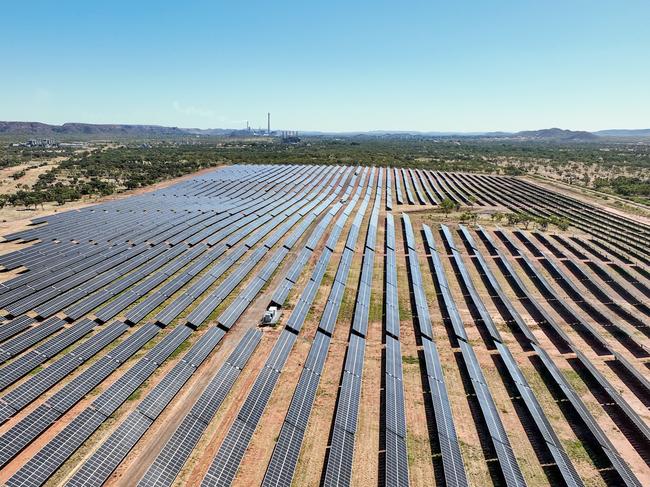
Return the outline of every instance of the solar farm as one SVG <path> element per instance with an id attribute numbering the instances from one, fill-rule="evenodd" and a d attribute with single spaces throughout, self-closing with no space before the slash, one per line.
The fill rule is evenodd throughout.
<path id="1" fill-rule="evenodd" d="M 35 219 L 0 242 L 0 485 L 11 487 L 50 485 L 91 486 L 387 486 L 639 486 L 650 485 L 650 226 L 638 219 L 519 177 L 415 169 L 305 165 L 231 165 L 191 177 L 161 189 Z M 445 199 L 487 215 L 495 211 L 567 220 L 569 229 L 507 227 L 484 219 L 473 225 L 442 217 L 437 209 Z M 272 305 L 282 312 L 278 324 L 260 327 L 260 318 Z"/>

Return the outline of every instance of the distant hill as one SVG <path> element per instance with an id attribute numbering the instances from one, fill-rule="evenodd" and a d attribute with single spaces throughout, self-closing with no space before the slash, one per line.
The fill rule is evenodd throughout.
<path id="1" fill-rule="evenodd" d="M 513 134 L 513 136 L 518 137 L 532 139 L 557 140 L 568 141 L 582 141 L 597 140 L 599 137 L 591 132 L 566 130 L 557 128 L 552 128 L 548 129 L 544 129 L 531 131 L 523 131 Z"/>
<path id="2" fill-rule="evenodd" d="M 596 141 L 601 139 L 600 135 L 585 131 L 576 131 L 557 128 L 544 129 L 515 132 L 495 131 L 491 132 L 430 132 L 408 131 L 388 131 L 378 130 L 363 132 L 343 132 L 337 133 L 315 132 L 308 132 L 307 135 L 337 136 L 340 137 L 378 137 L 389 138 L 414 137 L 437 137 L 506 139 L 511 140 L 515 139 L 526 140 L 581 142 Z"/>
<path id="3" fill-rule="evenodd" d="M 650 129 L 611 129 L 607 130 L 604 130 L 593 132 L 599 136 L 610 137 L 650 137 Z"/>
<path id="4" fill-rule="evenodd" d="M 0 136 L 19 138 L 85 139 L 89 140 L 129 138 L 151 139 L 156 138 L 174 138 L 198 136 L 243 136 L 247 133 L 241 130 L 222 128 L 206 129 L 171 127 L 155 125 L 65 123 L 61 125 L 54 125 L 36 122 L 0 121 Z M 614 129 L 595 132 L 565 130 L 558 127 L 538 130 L 522 131 L 514 133 L 498 131 L 494 132 L 484 132 L 392 131 L 383 130 L 344 132 L 323 132 L 317 131 L 301 132 L 305 135 L 347 137 L 359 136 L 389 138 L 422 137 L 461 137 L 474 138 L 479 137 L 515 139 L 577 142 L 596 141 L 602 138 L 625 137 L 650 138 L 650 129 Z"/>
<path id="5" fill-rule="evenodd" d="M 168 127 L 152 125 L 101 124 L 71 123 L 66 123 L 62 125 L 52 125 L 35 122 L 0 122 L 0 135 L 9 135 L 39 137 L 50 137 L 54 138 L 63 136 L 100 138 L 121 137 L 163 137 L 188 136 L 188 131 L 174 127 Z"/>
<path id="6" fill-rule="evenodd" d="M 212 135 L 229 135 L 233 129 L 205 129 L 170 127 L 154 125 L 106 124 L 66 123 L 59 125 L 53 125 L 36 122 L 0 122 L 0 136 L 9 136 L 39 138 L 73 138 L 98 139 L 125 138 L 141 138 L 186 137 L 194 135 L 208 136 Z"/>

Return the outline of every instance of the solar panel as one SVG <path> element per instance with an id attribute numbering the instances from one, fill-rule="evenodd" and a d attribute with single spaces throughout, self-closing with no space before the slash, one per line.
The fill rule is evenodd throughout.
<path id="1" fill-rule="evenodd" d="M 349 338 L 349 342 L 344 366 L 344 370 L 357 377 L 361 378 L 363 370 L 364 355 L 365 347 L 365 339 L 355 334 L 351 334 Z"/>
<path id="2" fill-rule="evenodd" d="M 0 424 L 4 423 L 5 421 L 14 415 L 14 414 L 18 411 L 5 402 L 0 402 Z"/>
<path id="3" fill-rule="evenodd" d="M 325 273 L 330 260 L 332 255 L 332 251 L 326 248 L 322 251 L 321 255 L 314 268 L 311 279 L 314 281 L 319 281 Z"/>
<path id="4" fill-rule="evenodd" d="M 400 380 L 391 376 L 387 376 L 385 389 L 386 391 L 386 428 L 401 437 L 406 439 L 406 426 L 404 408 L 404 401 L 403 388 Z"/>
<path id="5" fill-rule="evenodd" d="M 169 305 L 164 308 L 155 318 L 156 322 L 166 326 L 171 322 L 197 299 L 192 294 L 186 293 L 177 298 Z"/>
<path id="6" fill-rule="evenodd" d="M 304 367 L 319 374 L 322 369 L 325 362 L 330 341 L 330 337 L 323 333 L 317 331 L 311 346 L 309 353 L 305 362 Z"/>
<path id="7" fill-rule="evenodd" d="M 402 379 L 402 360 L 399 341 L 391 336 L 386 336 L 386 374 L 387 374 L 400 380 Z"/>
<path id="8" fill-rule="evenodd" d="M 153 348 L 146 354 L 145 358 L 150 361 L 160 364 L 185 340 L 192 334 L 192 330 L 190 328 L 183 326 L 178 326 L 169 333 Z"/>
<path id="9" fill-rule="evenodd" d="M 120 321 L 117 321 L 105 326 L 94 335 L 70 352 L 79 360 L 84 361 L 93 356 L 127 330 L 128 326 Z"/>
<path id="10" fill-rule="evenodd" d="M 158 367 L 157 363 L 147 360 L 141 360 L 135 364 L 92 403 L 92 407 L 109 417 Z"/>
<path id="11" fill-rule="evenodd" d="M 58 318 L 52 318 L 40 324 L 33 327 L 21 334 L 9 340 L 0 346 L 0 350 L 8 357 L 12 357 L 25 350 L 47 337 L 64 328 L 65 322 Z"/>
<path id="12" fill-rule="evenodd" d="M 103 414 L 91 409 L 86 409 L 41 449 L 5 483 L 9 486 L 40 486 L 76 451 L 90 434 L 97 429 L 106 418 Z"/>
<path id="13" fill-rule="evenodd" d="M 98 324 L 88 319 L 85 319 L 78 323 L 72 325 L 68 328 L 64 329 L 61 333 L 36 348 L 37 351 L 45 356 L 45 357 L 50 358 L 74 343 L 94 329 Z"/>
<path id="14" fill-rule="evenodd" d="M 236 419 L 222 445 L 220 451 L 229 452 L 226 456 L 218 453 L 202 481 L 201 486 L 206 487 L 214 485 L 231 485 L 246 448 L 254 432 L 254 428 L 239 419 Z"/>
<path id="15" fill-rule="evenodd" d="M 354 441 L 354 435 L 348 431 L 334 425 L 332 436 L 332 442 L 329 453 L 328 461 L 325 474 L 324 486 L 328 487 L 332 487 L 351 484 L 351 477 L 353 457 Z"/>
<path id="16" fill-rule="evenodd" d="M 111 295 L 107 290 L 102 290 L 97 293 L 86 298 L 78 302 L 69 308 L 65 309 L 64 312 L 70 319 L 77 319 L 89 312 L 100 305 L 111 297 Z"/>
<path id="17" fill-rule="evenodd" d="M 342 377 L 336 414 L 334 422 L 335 425 L 346 430 L 352 435 L 356 434 L 358 405 L 359 405 L 361 385 L 361 378 L 346 371 L 342 375 Z"/>
<path id="18" fill-rule="evenodd" d="M 25 315 L 19 317 L 14 319 L 7 323 L 3 323 L 0 329 L 0 342 L 2 342 L 26 329 L 32 325 L 35 321 L 35 319 Z"/>
<path id="19" fill-rule="evenodd" d="M 385 473 L 385 484 L 391 486 L 408 487 L 409 483 L 408 460 L 406 441 L 405 438 L 401 437 L 390 430 L 386 430 L 385 435 L 386 450 Z"/>
<path id="20" fill-rule="evenodd" d="M 0 369 L 0 388 L 4 389 L 18 380 L 32 370 L 37 367 L 45 361 L 46 357 L 33 350 L 30 350 L 13 361 Z"/>
<path id="21" fill-rule="evenodd" d="M 67 481 L 66 485 L 81 487 L 100 486 L 104 483 L 150 426 L 153 421 L 134 410 L 126 419 L 92 455 L 88 458 L 77 472 Z"/>
<path id="22" fill-rule="evenodd" d="M 182 360 L 190 364 L 196 368 L 203 362 L 225 335 L 226 332 L 216 327 L 212 327 L 207 330 L 197 341 L 193 347 L 184 355 Z"/>
<path id="23" fill-rule="evenodd" d="M 43 431 L 61 416 L 60 412 L 45 404 L 39 406 L 33 411 L 0 436 L 0 467 L 3 467 L 21 451 Z"/>
<path id="24" fill-rule="evenodd" d="M 35 309 L 39 317 L 46 318 L 62 310 L 71 303 L 73 303 L 85 297 L 86 293 L 80 290 L 72 290 L 50 300 L 44 304 Z"/>
<path id="25" fill-rule="evenodd" d="M 137 486 L 146 487 L 160 487 L 172 485 L 176 477 L 181 470 L 186 460 L 190 455 L 194 447 L 201 437 L 206 428 L 206 424 L 198 418 L 190 415 L 185 417 L 179 426 L 156 459 L 139 482 Z"/>
<path id="26" fill-rule="evenodd" d="M 272 350 L 266 363 L 266 366 L 277 371 L 281 371 L 287 359 L 293 345 L 296 339 L 296 335 L 289 331 L 283 330 L 280 335 L 276 344 Z"/>
<path id="27" fill-rule="evenodd" d="M 151 312 L 163 303 L 169 297 L 161 292 L 155 292 L 140 303 L 127 312 L 125 321 L 131 324 L 137 324 L 147 316 Z"/>
<path id="28" fill-rule="evenodd" d="M 18 411 L 37 398 L 44 392 L 53 386 L 79 366 L 81 362 L 74 357 L 73 355 L 69 354 L 40 371 L 28 380 L 20 384 L 3 396 L 3 400 L 5 401 Z"/>
<path id="29" fill-rule="evenodd" d="M 116 362 L 122 363 L 126 360 L 159 332 L 160 328 L 152 324 L 145 324 L 137 330 L 107 355 Z"/>
<path id="30" fill-rule="evenodd" d="M 297 441 L 298 436 L 302 440 L 303 430 L 285 422 L 279 435 L 274 451 L 283 452 L 277 461 L 274 456 L 268 466 L 262 485 L 266 487 L 291 485 L 293 474 L 300 452 L 300 446 L 301 442 Z"/>

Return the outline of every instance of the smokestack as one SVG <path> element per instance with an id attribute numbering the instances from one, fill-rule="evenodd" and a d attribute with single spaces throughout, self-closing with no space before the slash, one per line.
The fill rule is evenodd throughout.
<path id="1" fill-rule="evenodd" d="M 267 114 L 267 132 L 269 136 L 271 133 L 271 115 L 269 111 Z"/>

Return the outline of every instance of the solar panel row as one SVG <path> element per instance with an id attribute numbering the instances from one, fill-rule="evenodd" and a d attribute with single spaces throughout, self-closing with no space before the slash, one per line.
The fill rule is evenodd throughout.
<path id="1" fill-rule="evenodd" d="M 384 328 L 386 332 L 385 339 L 385 347 L 384 410 L 384 437 L 385 451 L 383 469 L 383 481 L 385 485 L 408 486 L 409 482 L 408 462 L 406 446 L 406 421 L 404 407 L 401 348 L 399 342 L 400 326 L 396 258 L 395 253 L 396 244 L 394 220 L 392 214 L 387 213 L 385 224 L 385 266 L 384 279 L 385 301 L 385 315 Z M 391 171 L 386 171 L 389 179 Z M 338 435 L 342 438 L 346 435 Z"/>
<path id="2" fill-rule="evenodd" d="M 140 486 L 162 487 L 171 485 L 187 460 L 196 444 L 211 421 L 235 382 L 238 376 L 259 343 L 262 335 L 259 330 L 249 329 L 235 349 L 208 385 L 188 414 L 183 420 L 138 484 Z"/>
<path id="3" fill-rule="evenodd" d="M 544 365 L 572 405 L 598 443 L 625 485 L 639 485 L 638 480 L 612 444 L 586 407 L 575 391 L 554 363 L 535 341 L 530 344 L 540 356 Z M 607 381 L 593 366 L 574 344 L 568 336 L 564 334 L 564 339 L 569 348 L 578 358 L 588 372 L 618 406 L 621 411 L 642 435 L 646 425 L 638 421 L 634 412 L 629 410 L 622 399 Z M 548 283 L 516 245 L 512 243 L 516 252 L 522 256 L 518 261 L 524 267 L 532 272 L 536 277 L 535 281 L 549 288 L 550 292 L 554 292 Z M 510 276 L 515 277 L 516 273 L 501 252 L 496 246 L 487 232 L 480 228 L 479 232 L 486 241 L 491 242 L 498 258 Z M 521 293 L 530 296 L 529 291 L 520 279 L 513 279 Z M 560 327 L 547 313 L 548 319 L 547 323 L 555 329 Z M 539 312 L 542 308 L 533 302 Z M 593 333 L 597 333 L 592 327 Z"/>
<path id="4" fill-rule="evenodd" d="M 55 317 L 33 327 L 28 330 L 13 338 L 7 341 L 0 346 L 0 360 L 4 362 L 26 350 L 33 345 L 39 342 L 45 338 L 62 329 L 65 325 L 65 321 Z"/>
<path id="5" fill-rule="evenodd" d="M 307 358 L 272 456 L 262 484 L 266 486 L 277 485 L 290 485 L 298 459 L 304 434 L 313 405 L 330 342 L 330 334 L 333 329 L 350 268 L 351 258 L 347 257 L 356 246 L 356 241 L 359 231 L 353 227 L 360 226 L 362 218 L 366 210 L 369 198 L 368 192 L 358 211 L 349 233 L 343 253 L 321 321 Z M 373 176 L 368 187 L 372 187 Z"/>
<path id="6" fill-rule="evenodd" d="M 41 485 L 59 468 L 124 401 L 141 386 L 144 382 L 173 351 L 191 334 L 192 330 L 184 326 L 179 326 L 169 333 L 142 358 L 137 362 L 95 399 L 92 404 L 85 409 L 51 440 L 8 480 L 8 485 L 34 486 Z"/>
<path id="7" fill-rule="evenodd" d="M 221 233 L 221 240 L 226 239 L 231 246 L 242 239 L 232 240 L 240 235 L 244 238 L 244 231 L 253 232 L 243 245 L 249 249 L 263 238 L 262 234 L 267 228 L 271 229 L 275 225 L 280 225 L 272 237 L 263 244 L 268 250 L 279 241 L 281 230 L 285 232 L 291 227 L 289 223 L 296 224 L 295 215 L 282 221 L 278 217 L 291 208 L 291 199 L 280 196 L 275 200 L 278 204 L 266 217 L 257 213 L 264 207 L 264 199 L 258 197 L 262 188 L 270 190 L 273 196 L 281 194 L 273 188 L 273 181 L 277 181 L 277 176 L 274 180 L 272 168 L 267 170 L 268 177 L 264 179 L 258 175 L 252 176 L 256 170 L 235 168 L 232 174 L 228 174 L 222 179 L 217 179 L 213 181 L 199 180 L 187 186 L 187 195 L 192 194 L 205 198 L 219 196 L 223 193 L 228 193 L 228 197 L 221 200 L 221 207 L 229 210 L 218 212 L 208 206 L 207 210 L 199 209 L 199 205 L 191 202 L 186 195 L 176 194 L 171 191 L 164 191 L 159 195 L 149 198 L 142 198 L 149 203 L 146 211 L 154 211 L 164 216 L 163 222 L 157 230 L 151 224 L 141 231 L 135 229 L 137 222 L 142 219 L 142 213 L 135 202 L 116 204 L 113 210 L 79 211 L 83 216 L 80 223 L 63 215 L 49 220 L 42 220 L 48 224 L 31 230 L 24 234 L 25 239 L 41 239 L 43 243 L 36 243 L 37 248 L 30 251 L 32 255 L 28 261 L 32 267 L 28 273 L 37 272 L 43 264 L 47 266 L 51 264 L 58 265 L 56 260 L 58 252 L 60 258 L 64 256 L 69 256 L 69 267 L 77 263 L 91 267 L 102 262 L 92 260 L 96 253 L 90 253 L 101 245 L 105 245 L 104 249 L 109 245 L 127 243 L 125 248 L 114 254 L 116 258 L 133 245 L 137 246 L 146 242 L 150 244 L 166 243 L 172 246 L 161 252 L 166 255 L 169 249 L 178 246 L 187 240 L 195 238 L 197 228 L 202 227 L 201 231 L 211 229 L 205 233 L 205 238 L 214 234 L 217 224 L 222 221 L 226 215 L 234 216 L 239 214 L 238 221 L 231 230 L 236 226 L 235 233 L 233 237 L 225 233 Z M 452 199 L 461 202 L 470 202 L 478 183 L 472 178 L 461 177 L 453 174 L 429 174 L 416 170 L 400 171 L 401 179 L 410 201 L 423 203 L 427 198 L 433 200 L 432 196 L 437 190 L 432 181 L 436 182 L 439 191 L 453 195 Z M 93 278 L 83 272 L 86 268 L 80 269 L 76 276 L 71 275 L 65 267 L 66 278 L 75 278 L 67 281 L 61 286 L 49 276 L 41 280 L 48 285 L 39 289 L 37 295 L 38 299 L 47 298 L 43 305 L 45 313 L 70 300 L 77 301 L 86 296 L 86 290 L 91 289 L 88 296 L 97 295 L 97 291 L 90 288 L 84 286 L 86 281 Z M 127 284 L 122 288 L 114 288 L 119 290 L 115 297 L 116 304 L 109 303 L 106 307 L 120 313 L 124 308 L 119 309 L 118 302 L 127 303 L 127 306 L 141 298 L 150 298 L 148 294 L 155 286 L 148 288 L 141 294 L 135 294 L 134 289 L 145 289 L 133 275 L 136 271 L 137 266 L 129 269 L 125 278 L 130 278 L 121 285 Z M 313 179 L 308 171 L 302 171 L 294 167 L 288 167 L 284 174 L 285 177 L 303 185 Z M 55 332 L 53 339 L 47 342 L 51 347 L 47 350 L 52 354 L 57 354 L 57 343 L 64 343 L 65 336 L 73 336 L 71 331 L 69 335 L 63 333 Z M 239 296 L 248 299 L 255 295 L 261 286 L 261 280 L 253 279 L 247 294 L 246 291 Z M 365 273 L 362 269 L 362 278 L 359 286 L 358 303 L 369 301 L 369 288 L 361 284 Z M 364 335 L 368 324 L 355 320 L 353 327 L 356 333 Z M 180 202 L 179 210 L 169 211 L 165 206 L 164 199 L 171 199 L 176 202 Z M 18 359 L 29 363 L 39 361 L 33 350 Z M 110 271 L 102 273 L 102 286 L 109 284 L 116 279 L 116 275 L 110 275 Z M 71 355 L 66 362 L 61 361 L 60 369 L 69 373 L 72 369 L 73 363 Z M 295 189 L 288 191 L 292 198 L 303 199 L 308 192 Z M 102 228 L 97 235 L 93 235 L 90 230 L 93 225 L 97 227 L 98 220 L 101 228 L 104 222 L 111 229 L 106 231 Z M 163 294 L 152 293 L 157 296 L 149 302 L 154 304 L 152 310 L 164 302 Z M 343 285 L 336 275 L 335 281 L 334 298 L 342 293 Z M 142 274 L 139 280 L 147 279 L 147 284 L 153 283 L 159 274 Z M 356 339 L 350 338 L 350 349 L 352 356 L 360 348 Z M 318 288 L 312 284 L 306 289 L 305 296 L 315 296 Z M 169 384 L 173 383 L 178 378 L 182 379 L 187 372 L 179 369 L 178 377 L 174 376 L 170 377 Z M 367 239 L 364 254 L 374 250 L 374 243 Z M 79 238 L 80 243 L 72 243 L 66 240 L 75 235 L 85 235 Z M 183 309 L 197 298 L 179 301 L 184 306 L 177 306 Z M 352 185 L 347 185 L 344 201 L 352 194 Z M 55 292 L 46 287 L 62 290 L 67 286 L 72 286 L 55 297 Z M 392 337 L 387 337 L 386 349 L 394 347 Z M 95 308 L 113 296 L 109 293 L 108 298 L 103 301 L 97 300 L 95 306 L 86 312 Z M 335 225 L 332 232 L 336 235 L 344 229 Z M 15 301 L 25 298 L 35 293 L 29 293 L 21 294 Z M 394 382 L 391 378 L 391 384 L 386 386 L 392 396 Z M 331 247 L 328 251 L 333 251 L 335 243 L 330 237 L 328 243 Z M 188 281 L 181 280 L 175 282 L 182 282 L 175 290 L 180 290 Z M 29 325 L 11 336 L 16 336 L 33 326 Z M 502 178 L 497 185 L 510 184 L 506 178 Z M 546 197 L 540 193 L 539 207 L 542 208 L 542 200 Z M 490 182 L 491 187 L 497 187 L 496 179 Z M 344 262 L 351 261 L 351 256 L 345 255 Z M 234 181 L 234 171 L 241 182 Z M 528 246 L 534 255 L 538 255 L 534 248 Z M 246 305 L 239 304 L 238 309 L 243 310 Z M 351 237 L 356 236 L 348 234 L 347 248 Z M 54 241 L 59 235 L 63 235 L 62 240 Z M 459 272 L 459 279 L 468 277 Z M 23 287 L 15 296 L 26 291 Z M 352 233 L 358 232 L 358 228 L 353 227 Z M 319 332 L 324 338 L 329 339 L 326 334 Z M 223 267 L 222 273 L 227 271 L 229 267 Z M 279 356 L 280 361 L 286 360 L 286 357 Z M 295 433 L 295 428 L 290 432 L 293 437 Z M 243 209 L 243 213 L 237 213 L 239 208 Z M 146 318 L 146 313 L 137 320 Z M 600 386 L 605 387 L 606 383 L 600 382 Z M 4 293 L 0 289 L 0 300 Z M 301 321 L 297 326 L 299 330 L 302 325 Z M 77 230 L 83 226 L 83 233 Z M 116 265 L 114 259 L 109 265 Z M 498 332 L 492 337 L 498 339 Z M 387 251 L 386 262 L 390 259 Z M 386 297 L 387 304 L 392 298 Z M 263 180 L 269 185 L 260 184 Z M 396 332 L 399 337 L 399 324 Z M 396 367 L 390 369 L 397 373 Z M 365 170 L 364 177 L 370 172 Z M 372 221 L 369 226 L 369 232 L 372 227 Z M 11 411 L 15 409 L 7 404 Z M 359 310 L 364 307 L 359 303 Z M 247 217 L 244 223 L 238 224 Z M 31 282 L 37 285 L 34 278 Z M 572 205 L 570 211 L 575 211 Z M 234 218 L 230 223 L 236 223 Z M 412 249 L 415 254 L 415 244 Z M 419 311 L 425 311 L 421 306 Z M 6 403 L 0 401 L 0 406 Z M 397 305 L 397 298 L 393 300 Z M 195 241 L 198 245 L 201 240 Z M 59 342 L 55 341 L 60 336 Z M 513 377 L 515 372 L 510 372 Z M 47 226 L 48 230 L 42 230 Z M 211 285 L 209 283 L 204 290 Z M 394 429 L 400 429 L 396 425 Z M 401 438 L 395 434 L 395 438 Z M 400 447 L 396 446 L 396 452 Z"/>
<path id="8" fill-rule="evenodd" d="M 583 485 L 575 469 L 537 399 L 507 346 L 503 344 L 499 331 L 479 296 L 467 271 L 461 256 L 456 247 L 450 230 L 443 225 L 443 235 L 452 251 L 452 257 L 459 271 L 460 277 L 479 315 L 484 326 L 486 326 L 495 346 L 504 362 L 507 370 L 513 383 L 518 390 L 537 428 L 555 461 L 560 472 L 567 485 L 579 486 Z"/>
<path id="9" fill-rule="evenodd" d="M 359 198 L 368 171 L 364 171 L 364 175 L 352 198 L 332 230 L 328 239 L 328 243 L 321 256 L 324 265 L 317 265 L 306 288 L 288 320 L 264 367 L 258 376 L 238 415 L 237 419 L 229 431 L 203 480 L 202 485 L 210 485 L 219 484 L 228 485 L 232 482 L 245 451 L 266 406 L 290 351 L 300 330 L 319 287 L 332 252 L 338 240 L 342 227 Z"/>
<path id="10" fill-rule="evenodd" d="M 224 335 L 224 331 L 218 328 L 210 328 L 196 343 L 174 367 L 156 386 L 137 407 L 99 447 L 81 466 L 66 485 L 75 486 L 101 486 L 153 423 L 160 414 L 207 356 L 216 346 Z"/>
<path id="11" fill-rule="evenodd" d="M 449 485 L 462 486 L 468 485 L 452 414 L 448 395 L 437 348 L 431 336 L 422 333 L 422 343 L 429 388 L 429 393 L 432 403 L 443 463 L 443 471 L 446 481 Z M 415 300 L 415 316 L 420 324 L 420 329 L 430 332 L 431 328 L 427 300 L 423 290 L 418 254 L 415 250 L 415 244 L 414 235 L 410 219 L 402 217 L 407 242 L 410 283 L 414 293 Z M 429 239 L 430 229 L 424 225 L 425 236 Z M 437 257 L 437 252 L 430 248 L 428 250 L 432 257 Z M 408 238 L 413 238 L 409 247 Z M 440 283 L 441 287 L 446 283 Z"/>
<path id="12" fill-rule="evenodd" d="M 426 298 L 423 286 L 416 247 L 414 232 L 408 215 L 402 213 L 402 218 L 406 242 L 406 250 L 408 259 L 413 296 L 419 330 L 421 335 L 432 340 L 432 327 Z"/>
<path id="13" fill-rule="evenodd" d="M 377 225 L 382 195 L 383 179 L 383 172 L 379 172 L 377 180 L 375 199 L 368 224 L 368 228 L 353 320 L 334 419 L 332 441 L 325 468 L 324 485 L 349 485 L 352 473 L 352 466 L 360 400 L 365 350 L 365 335 L 367 331 L 374 261 L 374 244 L 376 240 Z M 367 192 L 361 209 L 357 215 L 362 215 L 354 221 L 360 225 L 370 198 L 370 192 Z M 349 248 L 353 250 L 356 245 L 356 234 L 355 240 Z M 374 170 L 371 177 L 371 186 L 374 181 Z"/>
<path id="14" fill-rule="evenodd" d="M 112 305 L 111 311 L 115 312 L 119 310 L 119 300 Z M 103 299 L 97 299 L 97 295 L 92 299 L 94 299 L 94 304 L 95 306 L 101 303 Z M 84 297 L 80 293 L 83 291 L 78 290 L 75 293 L 76 298 Z M 87 279 L 88 276 L 81 275 L 83 276 L 76 276 L 76 279 L 80 280 L 83 279 Z M 106 316 L 102 316 L 103 319 L 107 319 L 108 315 Z M 63 296 L 64 300 L 67 303 L 65 300 L 69 297 Z M 109 262 L 103 264 L 115 264 L 110 262 Z M 89 310 L 85 309 L 82 311 L 86 312 Z M 102 297 L 108 297 L 106 294 Z M 60 303 L 54 303 L 58 306 Z M 128 292 L 125 296 L 129 296 Z M 121 299 L 126 299 L 125 297 Z"/>
<path id="15" fill-rule="evenodd" d="M 258 276 L 259 278 L 252 282 L 250 286 L 240 295 L 229 309 L 218 318 L 219 322 L 226 327 L 230 327 L 268 280 L 279 265 L 295 242 L 302 234 L 308 226 L 303 224 L 293 233 L 290 239 L 289 245 L 285 244 L 282 248 L 278 250 L 267 265 L 262 270 Z M 305 209 L 311 212 L 318 202 L 323 199 L 324 194 L 310 203 Z M 318 214 L 311 213 L 310 216 L 315 217 L 326 208 L 322 205 L 318 207 Z M 303 205 L 293 206 L 294 210 Z M 277 232 L 278 238 L 284 234 Z M 270 248 L 266 242 L 264 248 Z M 287 292 L 290 286 L 286 286 Z M 274 241 L 277 240 L 274 236 Z"/>
<path id="16" fill-rule="evenodd" d="M 457 309 L 455 301 L 448 290 L 445 294 L 444 289 L 449 289 L 449 285 L 437 250 L 429 227 L 424 226 L 427 246 L 432 257 L 437 282 L 443 296 L 442 300 L 456 335 L 463 359 L 463 363 L 471 379 L 471 384 L 476 394 L 483 417 L 490 433 L 493 446 L 496 452 L 504 479 L 507 485 L 526 485 L 504 427 L 472 346 L 468 343 L 463 324 Z"/>
<path id="17" fill-rule="evenodd" d="M 147 325 L 138 330 L 126 339 L 107 355 L 94 363 L 87 369 L 68 383 L 43 404 L 30 413 L 0 436 L 0 465 L 3 466 L 39 435 L 55 420 L 67 411 L 111 373 L 117 369 L 121 363 L 131 356 L 159 332 L 159 328 L 154 325 Z"/>
<path id="18" fill-rule="evenodd" d="M 414 196 L 411 189 L 411 184 L 409 183 L 409 179 L 408 174 L 405 169 L 401 168 L 399 172 L 400 177 L 403 178 L 403 186 L 406 193 L 407 199 L 409 204 L 414 206 L 415 202 Z"/>
<path id="19" fill-rule="evenodd" d="M 415 190 L 415 194 L 417 198 L 418 203 L 425 206 L 428 202 L 424 195 L 422 188 L 421 189 L 419 178 L 413 170 L 414 169 L 408 168 L 408 175 L 412 182 Z"/>
<path id="20" fill-rule="evenodd" d="M 14 361 L 0 369 L 0 390 L 5 388 L 30 372 L 43 363 L 85 336 L 93 330 L 98 324 L 86 318 L 78 323 L 74 324 L 67 328 L 57 335 L 31 350 Z M 51 330 L 44 330 L 45 334 L 49 335 Z M 60 321 L 57 317 L 50 320 Z M 57 329 L 61 323 L 57 323 L 56 325 Z"/>

